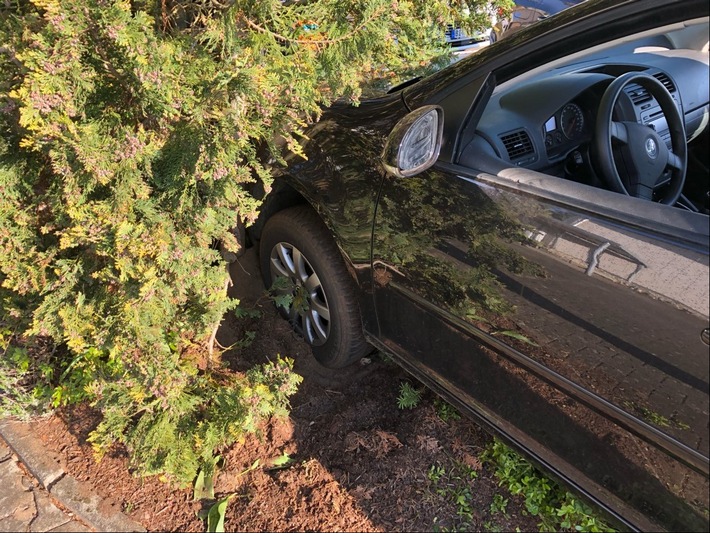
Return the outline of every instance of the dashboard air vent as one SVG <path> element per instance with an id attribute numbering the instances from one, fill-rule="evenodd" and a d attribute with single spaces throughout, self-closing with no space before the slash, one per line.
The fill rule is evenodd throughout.
<path id="1" fill-rule="evenodd" d="M 518 159 L 530 153 L 534 153 L 534 149 L 530 138 L 526 131 L 522 130 L 517 131 L 501 136 L 501 139 L 508 153 L 510 160 Z"/>
<path id="2" fill-rule="evenodd" d="M 624 90 L 631 99 L 634 104 L 638 105 L 651 100 L 651 97 L 647 90 L 639 85 L 634 83 L 629 83 Z"/>
<path id="3" fill-rule="evenodd" d="M 654 73 L 654 77 L 660 81 L 666 88 L 671 94 L 676 91 L 675 86 L 672 81 L 665 73 L 660 72 L 655 74 Z"/>
<path id="4" fill-rule="evenodd" d="M 631 83 L 624 89 L 635 105 L 639 105 L 652 99 L 652 98 L 646 89 L 635 83 Z M 664 72 L 659 72 L 652 75 L 663 84 L 670 93 L 676 92 L 676 87 L 670 78 Z"/>

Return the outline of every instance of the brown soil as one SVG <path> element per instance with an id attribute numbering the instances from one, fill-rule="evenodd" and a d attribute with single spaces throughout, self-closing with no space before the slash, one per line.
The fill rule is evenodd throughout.
<path id="1" fill-rule="evenodd" d="M 226 346 L 244 338 L 249 330 L 256 335 L 248 347 L 230 351 L 224 356 L 233 368 L 241 370 L 279 355 L 295 358 L 295 370 L 305 378 L 297 394 L 291 398 L 292 411 L 289 419 L 268 422 L 260 433 L 222 453 L 225 460 L 215 484 L 217 498 L 233 494 L 227 509 L 225 527 L 227 531 L 286 530 L 338 531 L 391 531 L 478 530 L 492 531 L 537 530 L 535 519 L 523 513 L 520 500 L 500 490 L 490 467 L 478 458 L 491 439 L 476 424 L 464 419 L 443 419 L 440 404 L 433 393 L 426 390 L 418 407 L 406 411 L 396 407 L 401 381 L 422 387 L 398 367 L 377 354 L 343 371 L 325 370 L 315 362 L 307 345 L 278 316 L 262 292 L 253 254 L 249 253 L 233 265 L 234 293 L 245 307 L 260 310 L 260 319 L 225 318 L 218 340 Z M 206 531 L 206 523 L 196 515 L 210 503 L 192 502 L 192 490 L 172 487 L 156 478 L 137 478 L 129 471 L 125 452 L 119 449 L 96 464 L 86 438 L 99 419 L 87 406 L 62 411 L 49 419 L 33 423 L 37 434 L 50 451 L 57 454 L 69 474 L 92 485 L 100 494 L 151 531 Z M 283 468 L 268 468 L 270 460 L 286 453 L 293 459 Z M 496 494 L 509 500 L 505 512 L 490 510 Z M 432 468 L 440 467 L 438 483 L 433 481 Z"/>

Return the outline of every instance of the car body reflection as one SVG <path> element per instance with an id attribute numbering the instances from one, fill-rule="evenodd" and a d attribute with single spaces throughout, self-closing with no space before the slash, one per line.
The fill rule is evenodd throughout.
<path id="1" fill-rule="evenodd" d="M 375 229 L 376 299 L 381 319 L 380 334 L 391 351 L 416 355 L 414 364 L 447 389 L 457 390 L 465 404 L 476 406 L 477 414 L 539 452 L 542 462 L 550 451 L 567 460 L 570 478 L 580 466 L 596 484 L 587 490 L 622 493 L 639 511 L 650 509 L 671 519 L 674 515 L 693 516 L 698 529 L 705 522 L 702 496 L 707 493 L 708 350 L 700 335 L 708 320 L 707 306 L 708 255 L 689 246 L 611 224 L 607 221 L 491 186 L 483 180 L 433 171 L 406 181 L 387 181 L 383 188 Z"/>

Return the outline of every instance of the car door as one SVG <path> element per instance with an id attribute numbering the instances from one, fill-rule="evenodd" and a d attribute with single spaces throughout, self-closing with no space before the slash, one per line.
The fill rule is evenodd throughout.
<path id="1" fill-rule="evenodd" d="M 706 529 L 708 433 L 708 258 L 707 217 L 599 190 L 601 197 L 622 203 L 620 208 L 593 212 L 575 196 L 551 195 L 548 188 L 525 187 L 482 172 L 441 163 L 416 177 L 384 179 L 377 208 L 373 239 L 374 291 L 382 344 L 435 389 L 454 393 L 452 398 L 590 496 L 624 512 L 637 528 Z M 676 228 L 626 216 L 640 206 L 674 220 Z"/>

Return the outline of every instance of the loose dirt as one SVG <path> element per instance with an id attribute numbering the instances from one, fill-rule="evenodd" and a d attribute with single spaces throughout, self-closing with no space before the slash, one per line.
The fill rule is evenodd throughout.
<path id="1" fill-rule="evenodd" d="M 305 378 L 297 394 L 291 398 L 291 415 L 286 419 L 269 421 L 259 432 L 223 453 L 224 463 L 215 482 L 216 497 L 232 495 L 226 511 L 226 531 L 436 531 L 467 530 L 490 531 L 537 530 L 536 521 L 522 511 L 521 502 L 500 489 L 490 467 L 479 458 L 491 438 L 470 420 L 451 417 L 447 406 L 387 358 L 376 354 L 349 368 L 332 372 L 317 365 L 308 347 L 277 314 L 272 304 L 264 295 L 253 252 L 249 252 L 233 265 L 233 295 L 241 300 L 242 306 L 259 312 L 260 318 L 225 317 L 217 339 L 224 347 L 253 336 L 247 346 L 230 350 L 222 358 L 239 371 L 279 355 L 295 358 L 295 371 Z M 84 406 L 60 411 L 51 418 L 33 423 L 37 434 L 50 451 L 58 454 L 68 474 L 93 485 L 95 491 L 152 531 L 206 531 L 206 524 L 197 514 L 212 502 L 193 502 L 191 489 L 177 489 L 155 477 L 139 479 L 129 470 L 126 452 L 118 447 L 97 464 L 85 439 L 100 419 L 90 408 Z M 424 391 L 419 405 L 413 409 L 398 409 L 397 401 L 400 385 L 405 380 Z M 285 465 L 270 467 L 272 460 L 287 454 L 291 460 Z M 504 498 L 508 500 L 505 510 L 500 509 Z"/>

